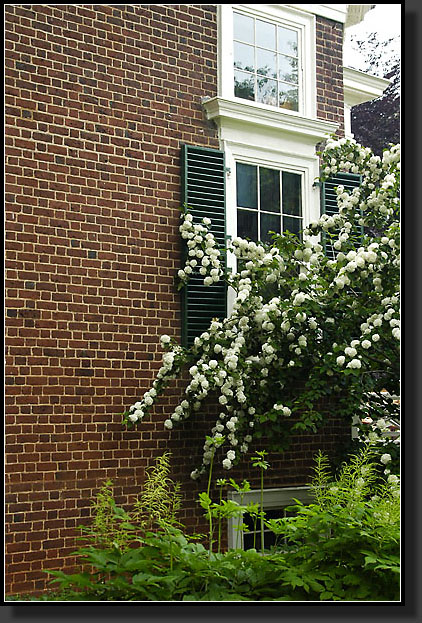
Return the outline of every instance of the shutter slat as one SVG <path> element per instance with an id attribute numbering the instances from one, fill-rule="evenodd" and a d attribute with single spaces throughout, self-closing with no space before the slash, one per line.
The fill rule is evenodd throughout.
<path id="1" fill-rule="evenodd" d="M 200 222 L 205 217 L 210 218 L 212 222 L 210 229 L 219 245 L 224 248 L 226 237 L 225 214 L 225 167 L 224 152 L 217 150 L 187 145 L 182 145 L 182 158 L 183 182 L 182 195 L 183 203 L 187 204 L 195 222 Z M 212 319 L 217 318 L 223 319 L 226 315 L 227 292 L 225 284 L 221 283 L 205 286 L 198 266 L 194 270 L 190 280 L 182 291 L 182 303 L 183 315 L 182 338 L 184 345 L 191 346 L 195 338 L 208 329 Z"/>
<path id="2" fill-rule="evenodd" d="M 361 176 L 356 174 L 346 173 L 339 173 L 322 183 L 321 202 L 321 212 L 329 215 L 338 214 L 337 197 L 335 189 L 340 185 L 344 186 L 345 190 L 349 192 L 361 184 Z M 323 241 L 325 253 L 329 259 L 335 259 L 337 253 L 332 244 L 331 239 L 326 233 L 323 237 Z M 335 235 L 339 230 L 331 230 L 331 233 Z M 361 232 L 352 231 L 352 234 L 361 234 Z"/>

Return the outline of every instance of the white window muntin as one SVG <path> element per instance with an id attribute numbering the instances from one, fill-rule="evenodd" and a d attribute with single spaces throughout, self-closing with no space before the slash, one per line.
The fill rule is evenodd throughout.
<path id="1" fill-rule="evenodd" d="M 296 59 L 298 64 L 297 70 L 298 74 L 297 82 L 290 82 L 280 79 L 278 71 L 276 73 L 276 77 L 265 77 L 277 83 L 277 94 L 280 83 L 288 85 L 298 90 L 298 113 L 304 109 L 302 103 L 303 93 L 302 34 L 302 29 L 293 24 L 289 24 L 285 21 L 276 20 L 266 16 L 257 15 L 255 11 L 240 10 L 236 7 L 233 11 L 233 21 L 236 19 L 234 14 L 247 16 L 253 19 L 254 31 L 253 43 L 247 41 L 241 37 L 236 38 L 235 33 L 233 28 L 233 47 L 237 43 L 243 44 L 253 48 L 254 58 L 254 72 L 243 69 L 238 71 L 253 76 L 254 82 L 255 102 L 262 103 L 258 98 L 258 90 L 257 81 L 258 77 L 263 77 L 259 71 L 258 54 L 260 50 L 274 52 L 276 56 L 277 69 L 281 57 Z M 278 27 L 293 31 L 296 35 L 298 48 L 295 56 L 279 50 L 279 42 Z M 258 45 L 257 26 L 258 21 L 275 26 L 276 30 L 275 41 L 275 48 L 268 47 L 263 44 Z M 270 106 L 289 110 L 288 108 L 274 104 Z M 246 98 L 239 98 L 235 96 L 233 91 L 234 97 L 243 101 Z M 233 62 L 233 74 L 235 70 Z M 234 88 L 234 79 L 233 81 L 233 90 Z"/>
<path id="2" fill-rule="evenodd" d="M 282 509 L 287 506 L 295 504 L 294 500 L 295 498 L 304 503 L 309 503 L 313 502 L 312 492 L 309 486 L 300 486 L 298 487 L 290 487 L 267 489 L 263 491 L 263 502 L 264 510 L 277 509 Z M 236 546 L 243 549 L 243 531 L 241 530 L 242 520 L 241 516 L 234 518 L 230 518 L 228 522 L 228 544 L 229 548 L 236 548 Z M 250 503 L 261 503 L 261 490 L 253 490 L 243 494 L 243 498 L 238 492 L 229 492 L 228 498 L 241 504 L 246 505 Z"/>
<path id="3" fill-rule="evenodd" d="M 315 33 L 315 18 L 313 14 L 304 12 L 285 5 L 241 5 L 223 4 L 218 6 L 218 95 L 226 99 L 239 102 L 247 102 L 247 100 L 234 96 L 234 62 L 233 47 L 234 43 L 233 18 L 233 11 L 267 21 L 273 22 L 281 26 L 298 32 L 298 46 L 300 51 L 299 62 L 300 103 L 298 112 L 282 108 L 278 108 L 262 103 L 249 101 L 248 105 L 271 110 L 277 110 L 284 114 L 293 115 L 301 115 L 314 119 L 316 115 L 316 56 Z"/>

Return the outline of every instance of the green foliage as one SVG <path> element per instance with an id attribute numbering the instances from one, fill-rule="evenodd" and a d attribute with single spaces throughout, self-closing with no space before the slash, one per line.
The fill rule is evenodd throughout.
<path id="1" fill-rule="evenodd" d="M 155 464 L 146 470 L 147 476 L 142 491 L 134 505 L 133 519 L 145 529 L 151 530 L 155 523 L 164 522 L 174 526 L 177 522 L 176 517 L 181 505 L 180 487 L 180 483 L 174 483 L 170 476 L 170 453 L 166 452 L 157 458 Z"/>
<path id="2" fill-rule="evenodd" d="M 134 535 L 130 547 L 122 547 L 115 542 L 109 547 L 94 545 L 82 547 L 77 552 L 86 566 L 80 573 L 66 574 L 60 571 L 49 571 L 60 590 L 50 593 L 51 600 L 76 601 L 393 601 L 399 600 L 399 565 L 400 507 L 397 483 L 394 478 L 386 481 L 379 472 L 382 468 L 373 448 L 369 446 L 345 462 L 336 479 L 331 477 L 327 459 L 321 454 L 317 456 L 313 481 L 314 503 L 305 505 L 297 501 L 290 509 L 296 510 L 296 515 L 277 520 L 264 520 L 266 525 L 282 540 L 282 544 L 264 556 L 253 549 L 246 551 L 233 549 L 223 553 L 211 551 L 165 519 L 155 518 L 156 530 Z M 254 508 L 222 500 L 217 505 L 205 491 L 198 498 L 206 513 L 218 518 L 225 518 L 248 512 L 259 517 L 263 514 L 257 503 Z M 220 486 L 230 484 L 240 492 L 248 491 L 248 483 L 239 484 L 222 480 Z M 102 498 L 110 506 L 110 489 L 108 484 Z M 111 525 L 108 520 L 96 525 Z M 49 595 L 39 599 L 50 600 Z"/>
<path id="3" fill-rule="evenodd" d="M 285 559 L 306 584 L 309 574 L 312 579 L 316 570 L 324 576 L 324 589 L 319 595 L 320 600 L 399 600 L 399 567 L 400 505 L 398 489 L 396 483 L 382 482 L 374 449 L 369 446 L 343 464 L 340 474 L 335 480 L 330 479 L 327 459 L 319 454 L 316 461 L 315 476 L 312 485 L 315 500 L 314 504 L 305 505 L 297 501 L 296 516 L 265 522 L 275 533 L 287 540 L 288 545 L 284 550 Z"/>
<path id="4" fill-rule="evenodd" d="M 170 453 L 166 452 L 155 459 L 155 464 L 147 468 L 145 481 L 142 490 L 133 505 L 131 513 L 116 505 L 113 495 L 113 483 L 110 479 L 104 483 L 98 492 L 93 504 L 93 520 L 91 525 L 81 527 L 83 534 L 82 539 L 90 541 L 96 546 L 103 548 L 115 548 L 124 550 L 131 546 L 137 537 L 156 526 L 171 526 L 177 524 L 177 513 L 181 506 L 180 484 L 173 482 L 169 475 L 170 471 Z"/>

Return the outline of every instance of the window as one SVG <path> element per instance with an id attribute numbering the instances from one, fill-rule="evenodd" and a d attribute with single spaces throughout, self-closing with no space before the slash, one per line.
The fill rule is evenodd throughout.
<path id="1" fill-rule="evenodd" d="M 309 487 L 301 486 L 303 487 L 290 487 L 264 490 L 264 508 L 267 519 L 276 519 L 295 514 L 291 511 L 287 511 L 286 507 L 295 504 L 294 498 L 304 503 L 308 503 L 312 502 L 312 496 Z M 230 519 L 228 527 L 228 544 L 230 548 L 240 548 L 246 550 L 255 547 L 258 551 L 261 547 L 261 532 L 259 518 L 255 525 L 254 519 L 250 515 L 244 514 L 242 518 Z M 229 494 L 229 498 L 243 505 L 251 503 L 260 503 L 260 498 L 261 494 L 260 490 L 254 490 L 244 494 L 242 500 L 239 493 L 233 492 Z M 264 549 L 268 549 L 272 546 L 276 544 L 276 536 L 269 530 L 264 527 Z M 246 529 L 241 528 L 242 524 L 247 525 Z"/>
<path id="2" fill-rule="evenodd" d="M 302 209 L 302 176 L 298 173 L 237 162 L 236 169 L 237 236 L 249 238 L 255 241 L 270 242 L 272 238 L 270 232 L 281 233 L 287 230 L 298 235 L 303 226 Z"/>
<path id="3" fill-rule="evenodd" d="M 298 30 L 234 11 L 233 19 L 234 96 L 241 98 L 295 111 L 299 111 L 299 34 Z"/>
<path id="4" fill-rule="evenodd" d="M 285 121 L 290 117 L 316 120 L 316 36 L 315 15 L 290 5 L 237 5 L 226 4 L 218 5 L 218 44 L 219 48 L 218 75 L 218 98 L 241 105 L 242 114 L 253 114 L 254 109 L 272 111 Z"/>

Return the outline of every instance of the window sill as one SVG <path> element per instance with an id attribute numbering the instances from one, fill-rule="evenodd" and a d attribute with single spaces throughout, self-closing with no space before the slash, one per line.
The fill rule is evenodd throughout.
<path id="1" fill-rule="evenodd" d="M 295 112 L 282 109 L 275 109 L 266 105 L 237 98 L 229 99 L 218 97 L 203 100 L 202 104 L 205 110 L 208 120 L 214 120 L 220 128 L 228 123 L 233 122 L 252 125 L 261 129 L 267 128 L 277 133 L 294 135 L 302 141 L 317 143 L 335 132 L 338 128 L 337 124 L 330 122 L 304 117 Z"/>

